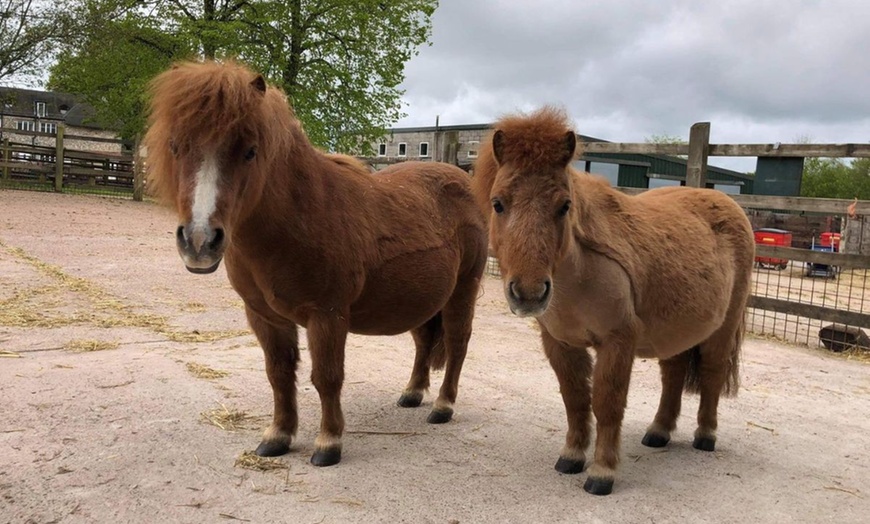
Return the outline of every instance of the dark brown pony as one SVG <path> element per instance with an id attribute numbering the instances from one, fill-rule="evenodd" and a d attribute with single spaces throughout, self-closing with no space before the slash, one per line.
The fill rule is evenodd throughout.
<path id="1" fill-rule="evenodd" d="M 299 358 L 297 326 L 306 327 L 312 364 L 312 381 L 320 396 L 323 414 L 311 462 L 319 467 L 339 463 L 344 422 L 339 400 L 344 374 L 345 341 L 349 332 L 371 335 L 392 335 L 411 331 L 417 349 L 411 379 L 399 400 L 400 407 L 418 407 L 429 384 L 429 371 L 447 364 L 443 384 L 427 421 L 434 424 L 451 420 L 461 370 L 470 338 L 475 302 L 486 259 L 487 240 L 485 221 L 471 194 L 468 176 L 457 167 L 436 163 L 406 162 L 372 175 L 365 166 L 350 157 L 322 154 L 311 145 L 282 92 L 266 85 L 263 77 L 234 62 L 182 63 L 159 75 L 151 85 L 151 112 L 146 140 L 149 188 L 175 208 L 180 220 L 176 237 L 178 250 L 187 268 L 194 273 L 211 273 L 225 259 L 229 281 L 244 301 L 248 320 L 264 351 L 267 375 L 274 393 L 274 417 L 255 453 L 264 457 L 286 453 L 297 430 L 296 371 Z"/>
<path id="2" fill-rule="evenodd" d="M 598 423 L 594 459 L 584 489 L 593 494 L 610 494 L 618 461 L 620 434 L 633 360 L 637 357 L 660 359 L 663 389 L 658 412 L 642 441 L 646 446 L 665 447 L 675 427 L 683 390 L 701 393 L 694 447 L 706 451 L 714 450 L 719 395 L 738 392 L 738 364 L 754 255 L 753 233 L 743 210 L 729 197 L 715 190 L 683 188 L 657 189 L 632 197 L 611 188 L 606 181 L 571 169 L 577 140 L 563 113 L 547 107 L 528 116 L 509 116 L 496 123 L 491 139 L 482 149 L 474 169 L 473 186 L 478 203 L 490 217 L 490 238 L 502 271 L 505 294 L 511 310 L 519 316 L 536 316 L 541 329 L 544 350 L 557 376 L 569 420 L 566 442 L 555 468 L 562 473 L 581 473 L 590 436 L 590 405 Z M 588 348 L 597 350 L 594 367 Z"/>

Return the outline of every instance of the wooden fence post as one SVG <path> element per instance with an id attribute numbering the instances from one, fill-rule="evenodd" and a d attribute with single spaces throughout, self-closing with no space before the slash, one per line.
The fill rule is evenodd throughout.
<path id="1" fill-rule="evenodd" d="M 55 160 L 56 164 L 55 177 L 55 191 L 61 192 L 63 187 L 64 157 L 64 147 L 63 143 L 64 131 L 64 124 L 60 124 L 57 126 L 56 137 L 56 151 Z"/>
<path id="2" fill-rule="evenodd" d="M 11 151 L 9 139 L 5 138 L 3 141 L 3 162 L 2 177 L 5 182 L 9 182 L 11 178 L 9 163 L 11 162 Z"/>
<path id="3" fill-rule="evenodd" d="M 139 152 L 141 143 L 139 135 L 137 133 L 133 148 L 133 170 L 134 174 L 133 181 L 133 200 L 139 202 L 143 201 L 144 187 L 144 177 L 143 168 Z"/>
<path id="4" fill-rule="evenodd" d="M 690 129 L 689 148 L 686 176 L 686 186 L 700 188 L 706 187 L 706 177 L 709 148 L 710 126 L 710 122 L 694 123 Z"/>

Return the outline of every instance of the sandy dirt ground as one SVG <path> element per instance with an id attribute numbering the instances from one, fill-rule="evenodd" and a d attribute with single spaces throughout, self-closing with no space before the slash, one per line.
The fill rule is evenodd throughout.
<path id="1" fill-rule="evenodd" d="M 654 451 L 639 444 L 645 428 L 652 419 L 660 395 L 656 362 L 636 360 L 623 430 L 621 470 L 612 496 L 595 498 L 581 490 L 585 475 L 567 476 L 553 471 L 567 425 L 557 385 L 530 324 L 507 313 L 498 279 L 485 281 L 453 421 L 440 427 L 425 424 L 432 396 L 418 409 L 401 409 L 394 405 L 409 375 L 413 357 L 411 337 L 349 337 L 343 405 L 347 424 L 342 463 L 322 470 L 308 464 L 319 419 L 319 401 L 308 377 L 311 362 L 303 351 L 299 400 L 301 427 L 291 452 L 266 471 L 245 469 L 236 459 L 256 446 L 270 414 L 272 399 L 260 351 L 246 327 L 241 303 L 230 287 L 223 269 L 208 277 L 188 274 L 175 252 L 172 215 L 155 205 L 91 197 L 0 190 L 0 523 L 161 522 L 270 522 L 317 523 L 358 522 L 459 523 L 514 522 L 664 523 L 671 522 L 865 522 L 870 512 L 870 368 L 867 364 L 759 339 L 747 340 L 742 368 L 743 385 L 737 398 L 722 401 L 717 451 L 708 454 L 690 447 L 698 397 L 686 397 L 679 427 L 667 449 Z"/>

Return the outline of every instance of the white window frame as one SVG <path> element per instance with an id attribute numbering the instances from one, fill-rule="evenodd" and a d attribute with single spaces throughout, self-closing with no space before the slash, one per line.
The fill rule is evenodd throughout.
<path id="1" fill-rule="evenodd" d="M 382 142 L 378 144 L 377 156 L 380 157 L 384 157 L 386 156 L 387 148 L 387 144 L 384 142 Z"/>
<path id="2" fill-rule="evenodd" d="M 430 152 L 429 143 L 430 142 L 421 142 L 420 141 L 418 153 L 419 151 L 419 157 L 423 158 L 427 158 L 431 156 Z M 424 144 L 426 149 L 425 154 L 423 152 L 423 148 Z"/>
<path id="3" fill-rule="evenodd" d="M 407 143 L 405 142 L 401 142 L 398 145 L 397 157 L 407 157 Z"/>
<path id="4" fill-rule="evenodd" d="M 41 118 L 46 116 L 46 102 L 36 101 L 35 104 L 34 112 L 36 116 Z"/>
<path id="5" fill-rule="evenodd" d="M 57 134 L 57 124 L 53 122 L 39 122 L 38 130 L 42 133 Z"/>
<path id="6" fill-rule="evenodd" d="M 478 141 L 470 141 L 467 143 L 468 149 L 467 154 L 467 158 L 477 158 L 479 150 L 480 142 Z"/>
<path id="7" fill-rule="evenodd" d="M 16 122 L 16 129 L 19 131 L 24 131 L 35 132 L 36 128 L 36 122 L 29 120 L 22 120 Z"/>

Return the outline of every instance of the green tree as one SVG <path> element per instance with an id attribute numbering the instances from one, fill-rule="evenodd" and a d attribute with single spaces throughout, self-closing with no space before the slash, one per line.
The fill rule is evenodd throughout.
<path id="1" fill-rule="evenodd" d="M 800 195 L 810 197 L 852 199 L 857 198 L 866 200 L 870 198 L 870 159 L 857 159 L 847 163 L 841 159 L 823 158 L 805 158 Z"/>
<path id="2" fill-rule="evenodd" d="M 670 144 L 683 145 L 688 144 L 688 141 L 683 139 L 678 136 L 665 134 L 659 135 L 655 134 L 645 138 L 645 142 L 651 144 Z M 688 158 L 684 155 L 677 155 L 677 157 L 682 158 Z"/>
<path id="3" fill-rule="evenodd" d="M 21 80 L 38 81 L 39 74 L 47 61 L 51 58 L 56 44 L 67 32 L 66 18 L 61 11 L 53 12 L 42 2 L 31 0 L 0 0 L 0 81 L 16 78 Z"/>
<path id="4" fill-rule="evenodd" d="M 125 133 L 141 128 L 140 110 L 147 81 L 172 61 L 192 57 L 235 57 L 252 65 L 285 91 L 313 143 L 336 151 L 357 152 L 384 134 L 385 128 L 401 117 L 401 89 L 405 64 L 431 36 L 431 18 L 438 0 L 199 0 L 69 0 L 78 3 L 77 15 L 89 36 L 65 48 L 51 74 L 51 87 L 81 94 L 97 109 L 103 123 L 123 122 Z M 99 23 L 92 12 L 123 12 L 125 16 L 102 16 L 111 22 Z"/>

